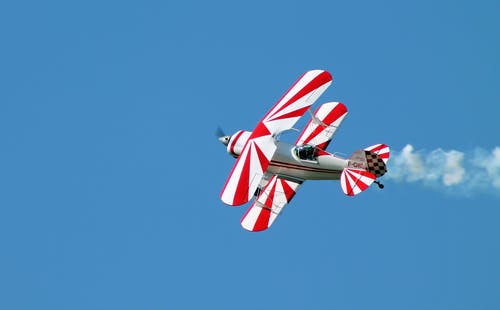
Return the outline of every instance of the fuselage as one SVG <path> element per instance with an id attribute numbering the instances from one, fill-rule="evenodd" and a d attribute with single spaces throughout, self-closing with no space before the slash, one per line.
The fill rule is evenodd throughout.
<path id="1" fill-rule="evenodd" d="M 320 149 L 316 149 L 314 156 L 308 159 L 300 159 L 296 150 L 297 146 L 295 145 L 280 141 L 277 141 L 277 149 L 268 167 L 267 172 L 281 176 L 303 180 L 338 180 L 343 169 L 348 166 L 348 160 L 334 155 Z"/>
<path id="2" fill-rule="evenodd" d="M 344 168 L 348 167 L 348 160 L 329 153 L 318 147 L 311 145 L 296 145 L 282 141 L 276 140 L 277 149 L 272 158 L 266 172 L 287 178 L 299 180 L 338 180 Z M 251 134 L 249 131 L 240 130 L 231 136 L 224 136 L 219 138 L 221 142 L 227 146 L 227 152 L 235 158 L 238 158 Z"/>

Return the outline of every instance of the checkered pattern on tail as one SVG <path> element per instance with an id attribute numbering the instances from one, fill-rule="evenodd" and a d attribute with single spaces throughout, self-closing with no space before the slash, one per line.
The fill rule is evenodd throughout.
<path id="1" fill-rule="evenodd" d="M 377 154 L 387 165 L 387 162 L 390 156 L 390 151 L 389 147 L 385 144 L 375 144 L 377 145 L 373 145 L 364 149 L 365 151 L 369 151 L 372 153 Z"/>
<path id="2" fill-rule="evenodd" d="M 385 164 L 382 158 L 376 154 L 369 151 L 365 151 L 365 153 L 367 164 L 367 170 L 376 176 L 376 177 L 380 177 L 384 175 L 387 171 L 386 165 Z"/>

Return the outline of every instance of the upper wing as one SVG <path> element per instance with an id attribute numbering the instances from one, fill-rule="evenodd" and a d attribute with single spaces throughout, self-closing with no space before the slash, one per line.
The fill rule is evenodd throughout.
<path id="1" fill-rule="evenodd" d="M 332 81 L 332 77 L 327 71 L 319 70 L 312 70 L 303 74 L 275 105 L 264 117 L 261 122 L 264 126 L 272 135 L 292 128 L 298 120 L 329 86 Z"/>
<path id="2" fill-rule="evenodd" d="M 337 102 L 329 102 L 320 106 L 299 137 L 296 142 L 297 145 L 310 144 L 317 146 L 322 149 L 325 150 L 333 137 L 337 129 L 340 125 L 347 114 L 347 109 L 344 104 Z"/>
<path id="3" fill-rule="evenodd" d="M 261 178 L 262 178 L 277 147 L 274 140 L 274 136 L 282 131 L 292 128 L 298 120 L 326 89 L 332 83 L 332 77 L 328 72 L 321 70 L 313 70 L 307 72 L 299 78 L 296 82 L 274 106 L 263 118 L 254 129 L 235 164 L 223 189 L 221 195 L 221 200 L 228 205 L 240 205 L 249 201 L 257 188 Z"/>
<path id="4" fill-rule="evenodd" d="M 248 210 L 241 220 L 242 227 L 250 231 L 261 231 L 269 228 L 286 205 L 292 199 L 302 182 L 299 182 L 282 179 L 274 175 L 269 181 L 266 186 L 252 206 Z"/>

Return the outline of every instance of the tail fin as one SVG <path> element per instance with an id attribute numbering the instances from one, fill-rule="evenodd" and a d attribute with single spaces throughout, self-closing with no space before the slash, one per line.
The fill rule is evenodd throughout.
<path id="1" fill-rule="evenodd" d="M 348 160 L 348 167 L 344 169 L 341 174 L 340 181 L 343 192 L 347 195 L 352 196 L 356 195 L 367 189 L 375 180 L 377 177 L 381 177 L 387 172 L 386 163 L 389 157 L 390 152 L 388 146 L 383 144 L 379 144 L 354 152 Z"/>
<path id="2" fill-rule="evenodd" d="M 388 146 L 384 144 L 378 144 L 365 148 L 365 151 L 368 151 L 377 155 L 383 160 L 385 164 L 386 164 L 390 156 L 390 150 Z"/>

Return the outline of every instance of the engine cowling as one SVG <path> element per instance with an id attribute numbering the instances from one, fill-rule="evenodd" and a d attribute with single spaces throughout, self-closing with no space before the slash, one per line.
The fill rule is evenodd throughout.
<path id="1" fill-rule="evenodd" d="M 227 152 L 231 155 L 236 158 L 240 155 L 252 132 L 241 130 L 233 134 L 230 139 L 228 144 L 227 145 Z"/>

